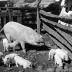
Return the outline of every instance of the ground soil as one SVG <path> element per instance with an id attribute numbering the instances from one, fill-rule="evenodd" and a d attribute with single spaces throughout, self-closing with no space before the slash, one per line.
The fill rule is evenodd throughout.
<path id="1" fill-rule="evenodd" d="M 32 68 L 23 69 L 20 65 L 18 68 L 14 65 L 16 64 L 11 64 L 11 66 L 9 69 L 8 65 L 5 65 L 1 63 L 3 61 L 0 61 L 0 72 L 72 72 L 72 63 L 70 64 L 66 64 L 65 69 L 56 68 L 53 61 L 48 61 L 48 56 L 49 48 L 45 46 L 38 47 L 27 44 L 26 45 L 26 52 L 27 50 L 26 54 L 24 54 L 21 48 L 22 47 L 17 46 L 15 50 L 16 53 L 20 54 L 20 56 L 27 59 L 33 63 L 33 64 Z M 0 40 L 0 52 L 3 52 L 4 55 L 2 56 L 6 56 L 5 55 L 10 53 L 14 51 L 10 48 L 9 51 L 10 52 L 4 52 L 3 49 L 2 40 Z"/>

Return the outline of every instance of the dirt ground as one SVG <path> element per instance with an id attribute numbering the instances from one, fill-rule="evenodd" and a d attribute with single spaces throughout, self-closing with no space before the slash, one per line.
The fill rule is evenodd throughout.
<path id="1" fill-rule="evenodd" d="M 53 61 L 48 61 L 48 54 L 49 50 L 48 47 L 44 46 L 39 47 L 28 45 L 30 44 L 26 44 L 26 48 L 27 52 L 28 53 L 24 54 L 21 48 L 17 46 L 16 49 L 16 53 L 20 54 L 21 57 L 26 58 L 33 63 L 33 64 L 32 68 L 23 69 L 20 65 L 18 68 L 14 65 L 16 64 L 11 64 L 11 67 L 10 68 L 7 66 L 1 63 L 1 60 L 0 63 L 0 72 L 72 72 L 72 63 L 70 64 L 66 64 L 65 69 L 61 70 L 63 69 L 56 68 Z M 2 39 L 0 42 L 0 52 L 3 52 L 4 56 L 7 54 L 11 53 L 12 52 L 13 52 L 11 48 L 9 51 L 10 52 L 4 52 L 3 50 Z"/>

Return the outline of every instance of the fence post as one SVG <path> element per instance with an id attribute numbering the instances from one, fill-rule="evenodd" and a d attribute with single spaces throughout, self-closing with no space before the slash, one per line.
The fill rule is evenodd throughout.
<path id="1" fill-rule="evenodd" d="M 9 0 L 7 3 L 6 9 L 9 15 L 9 21 L 13 20 L 12 19 L 12 9 L 9 9 Z"/>
<path id="2" fill-rule="evenodd" d="M 2 27 L 1 24 L 1 16 L 0 19 L 0 27 Z M 0 9 L 0 15 L 1 13 L 1 7 Z"/>
<path id="3" fill-rule="evenodd" d="M 17 20 L 20 24 L 21 23 L 22 17 L 22 15 L 21 10 L 18 10 L 18 14 L 20 15 L 17 16 Z"/>
<path id="4" fill-rule="evenodd" d="M 39 5 L 41 1 L 42 0 L 37 0 L 37 32 L 40 33 L 40 24 L 39 13 Z"/>
<path id="5" fill-rule="evenodd" d="M 6 24 L 6 16 L 4 16 L 3 20 L 4 18 L 4 24 Z"/>

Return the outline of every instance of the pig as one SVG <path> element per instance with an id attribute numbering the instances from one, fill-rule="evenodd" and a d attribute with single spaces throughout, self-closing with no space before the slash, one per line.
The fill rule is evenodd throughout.
<path id="1" fill-rule="evenodd" d="M 30 67 L 32 64 L 30 61 L 23 58 L 19 56 L 15 56 L 14 59 L 16 66 L 17 67 L 19 66 L 17 65 L 23 66 L 24 70 L 26 68 L 30 68 Z"/>
<path id="2" fill-rule="evenodd" d="M 24 53 L 26 52 L 25 49 L 25 43 L 29 43 L 30 44 L 39 46 L 44 45 L 44 42 L 41 34 L 39 34 L 36 32 L 31 28 L 21 24 L 17 22 L 11 21 L 7 23 L 6 23 L 3 28 L 2 30 L 1 28 L 1 31 L 4 30 L 4 32 L 9 42 L 16 41 L 17 43 L 16 42 L 16 46 L 18 42 L 19 44 L 20 43 Z"/>
<path id="3" fill-rule="evenodd" d="M 64 63 L 70 61 L 70 59 L 68 51 L 64 49 L 60 49 L 58 48 L 56 49 L 51 49 L 49 52 L 49 58 L 50 60 L 54 60 L 55 64 L 56 65 L 58 66 L 56 67 L 63 67 Z"/>
<path id="4" fill-rule="evenodd" d="M 19 55 L 15 53 L 11 53 L 9 54 L 8 54 L 4 57 L 2 57 L 3 63 L 7 65 L 7 64 L 10 60 L 14 58 L 14 56 Z M 9 62 L 9 66 L 10 68 L 10 64 Z"/>

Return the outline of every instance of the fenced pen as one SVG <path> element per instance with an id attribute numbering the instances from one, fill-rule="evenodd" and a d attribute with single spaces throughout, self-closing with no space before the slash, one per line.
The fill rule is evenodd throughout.
<path id="1" fill-rule="evenodd" d="M 36 31 L 44 36 L 45 36 L 44 40 L 46 44 L 43 46 L 40 47 L 41 50 L 39 51 L 36 50 L 40 48 L 35 46 L 26 45 L 26 48 L 30 49 L 29 50 L 28 52 L 27 50 L 27 55 L 25 56 L 24 55 L 22 51 L 21 50 L 17 51 L 20 55 L 21 56 L 25 58 L 26 57 L 29 60 L 33 60 L 36 66 L 39 66 L 37 67 L 37 71 L 35 70 L 33 70 L 25 69 L 24 72 L 63 72 L 61 71 L 57 71 L 59 70 L 54 71 L 54 65 L 53 61 L 48 61 L 48 56 L 49 48 L 48 50 L 49 46 L 51 48 L 49 49 L 54 48 L 66 49 L 70 54 L 71 60 L 72 58 L 72 30 L 71 26 L 70 26 L 72 22 L 72 18 L 68 17 L 60 17 L 57 15 L 52 14 L 49 12 L 47 12 L 39 8 L 39 4 L 37 7 L 38 8 L 21 7 L 23 8 L 7 7 L 1 7 L 0 10 L 0 30 L 4 25 L 5 24 L 10 21 L 13 21 L 18 22 L 22 24 L 30 27 L 36 30 Z M 61 20 L 67 22 L 68 24 L 68 26 L 62 25 L 57 22 L 54 21 L 58 21 L 56 20 Z M 5 72 L 19 72 L 19 69 L 14 66 L 13 71 L 2 71 Z M 63 71 L 66 72 L 71 72 L 72 70 L 72 63 L 69 68 L 69 70 Z M 4 50 L 3 49 L 2 46 L 2 42 L 1 40 L 0 47 L 0 51 Z M 45 47 L 47 48 L 45 51 Z M 31 48 L 33 49 L 35 50 L 31 50 Z M 45 45 L 48 44 L 49 43 L 49 45 Z M 44 68 L 44 69 L 41 68 L 45 67 Z M 44 48 L 43 50 L 41 49 Z M 19 48 L 18 46 L 17 48 Z M 4 68 L 6 68 L 5 66 Z M 1 71 L 1 67 L 0 69 Z M 38 69 L 39 67 L 39 71 Z M 22 70 L 21 72 L 23 72 Z M 43 33 L 45 34 L 42 34 Z M 39 65 L 36 65 L 37 64 Z"/>
<path id="2" fill-rule="evenodd" d="M 37 8 L 11 8 L 13 7 L 9 8 L 11 7 L 7 8 L 9 7 L 6 8 L 2 7 L 4 8 L 0 8 L 0 23 L 1 29 L 4 25 L 5 24 L 9 21 L 15 21 L 21 23 L 25 25 L 30 26 L 34 29 L 37 29 L 37 32 L 40 33 L 40 31 L 42 28 L 40 30 L 41 25 L 43 28 L 43 30 L 45 30 L 50 38 L 54 41 L 55 45 L 59 48 L 62 48 L 68 50 L 70 53 L 71 56 L 72 52 L 72 33 L 71 35 L 72 31 L 72 28 L 69 26 L 67 26 L 59 24 L 58 23 L 48 19 L 48 17 L 51 17 L 53 19 L 57 19 L 64 20 L 69 23 L 71 23 L 72 22 L 72 18 L 65 17 L 67 18 L 59 17 L 59 16 L 48 13 L 43 10 L 37 10 Z"/>

